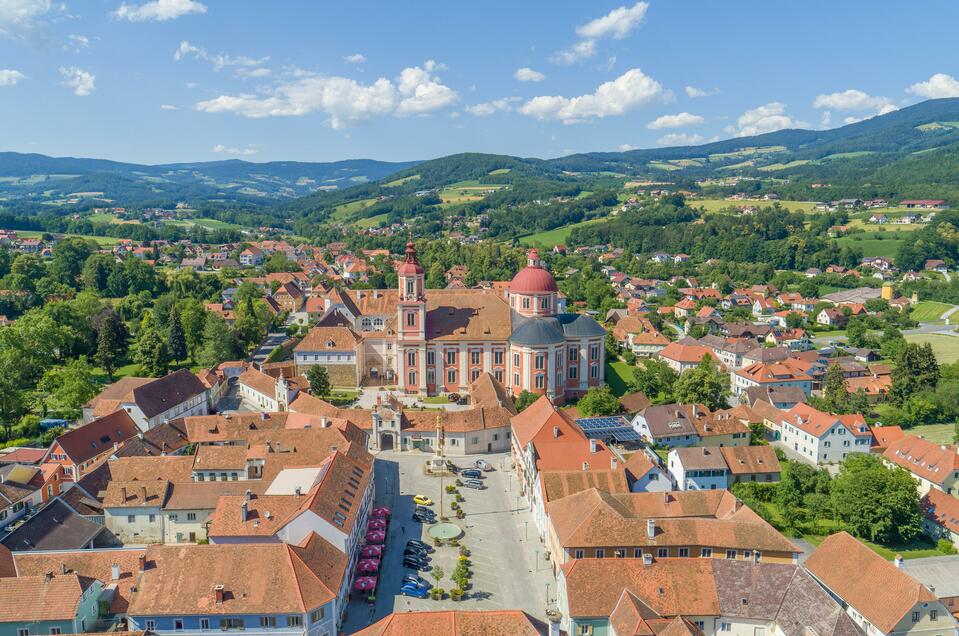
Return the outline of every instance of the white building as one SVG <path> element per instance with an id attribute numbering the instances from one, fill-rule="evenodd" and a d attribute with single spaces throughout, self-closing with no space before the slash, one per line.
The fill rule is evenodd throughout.
<path id="1" fill-rule="evenodd" d="M 819 411 L 808 404 L 800 403 L 785 412 L 779 424 L 779 438 L 778 443 L 808 463 L 816 465 L 836 463 L 841 463 L 849 454 L 859 452 L 869 453 L 873 435 L 861 414 L 835 415 Z"/>

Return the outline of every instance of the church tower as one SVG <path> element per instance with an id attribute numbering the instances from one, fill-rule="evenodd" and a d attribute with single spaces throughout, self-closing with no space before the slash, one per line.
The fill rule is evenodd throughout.
<path id="1" fill-rule="evenodd" d="M 419 392 L 421 386 L 425 387 L 425 358 L 426 322 L 425 277 L 424 268 L 419 264 L 414 244 L 411 240 L 406 247 L 405 262 L 397 268 L 399 292 L 397 327 L 399 383 L 409 392 Z"/>

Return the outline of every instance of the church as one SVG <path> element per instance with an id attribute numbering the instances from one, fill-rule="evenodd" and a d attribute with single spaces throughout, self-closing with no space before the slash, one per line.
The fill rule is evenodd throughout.
<path id="1" fill-rule="evenodd" d="M 465 394 L 482 373 L 488 373 L 515 396 L 525 390 L 560 403 L 604 382 L 605 329 L 587 314 L 565 313 L 565 302 L 552 275 L 545 269 L 536 249 L 529 250 L 527 266 L 517 273 L 505 289 L 425 289 L 425 269 L 419 264 L 415 247 L 411 241 L 406 247 L 405 260 L 397 267 L 397 290 L 333 290 L 323 298 L 322 313 L 315 326 L 293 352 L 298 374 L 317 363 L 326 367 L 335 386 L 390 385 L 409 395 Z"/>

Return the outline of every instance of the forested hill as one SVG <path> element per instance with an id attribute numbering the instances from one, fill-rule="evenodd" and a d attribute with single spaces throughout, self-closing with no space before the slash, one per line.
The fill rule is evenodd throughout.
<path id="1" fill-rule="evenodd" d="M 0 156 L 0 196 L 13 200 L 50 202 L 90 200 L 93 205 L 111 202 L 126 206 L 161 205 L 178 202 L 198 203 L 217 200 L 264 203 L 273 200 L 289 200 L 323 189 L 339 189 L 382 178 L 417 164 L 413 161 L 396 163 L 362 159 L 323 163 L 289 162 L 256 163 L 239 160 L 152 165 L 143 165 L 96 159 L 64 157 L 58 158 L 37 154 L 2 152 Z"/>

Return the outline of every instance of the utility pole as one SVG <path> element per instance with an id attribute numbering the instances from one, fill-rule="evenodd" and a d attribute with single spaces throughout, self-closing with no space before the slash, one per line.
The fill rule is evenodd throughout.
<path id="1" fill-rule="evenodd" d="M 444 507 L 444 479 L 447 466 L 445 460 L 444 449 L 445 437 L 441 417 L 438 413 L 436 419 L 437 447 L 437 451 L 440 461 L 440 483 L 439 506 L 439 513 L 440 521 L 445 520 Z"/>

